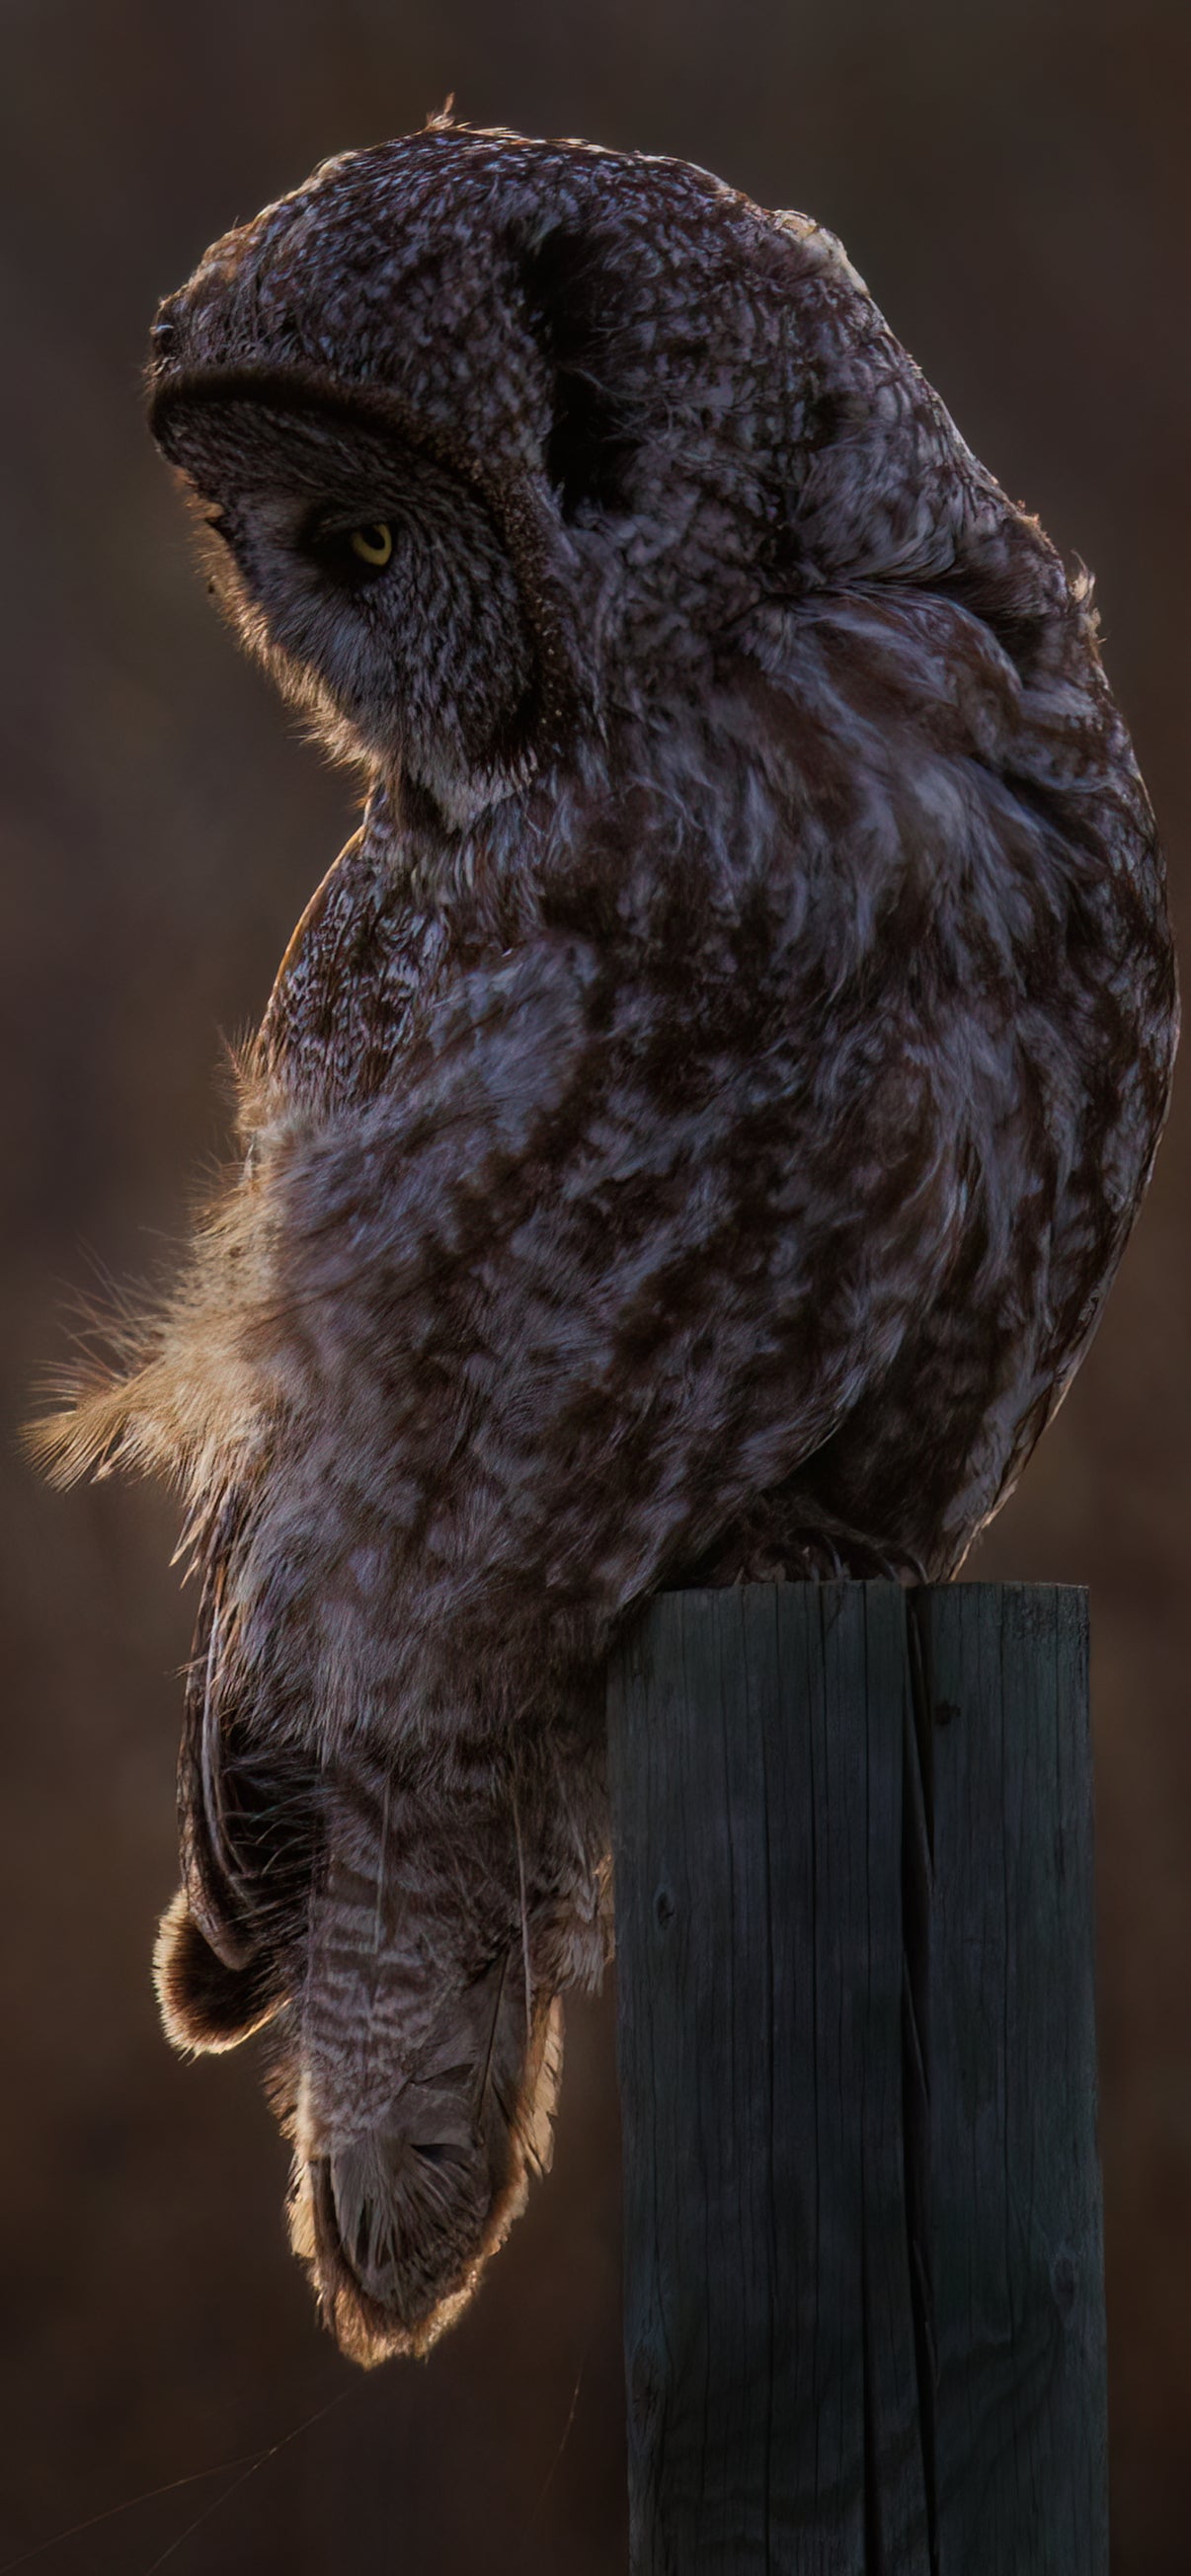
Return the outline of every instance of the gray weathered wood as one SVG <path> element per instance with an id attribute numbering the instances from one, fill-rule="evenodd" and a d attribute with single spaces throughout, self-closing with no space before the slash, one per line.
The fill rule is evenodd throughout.
<path id="1" fill-rule="evenodd" d="M 626 2241 L 626 2348 L 633 2576 L 1104 2576 L 1106 2545 L 1103 2316 L 1091 1973 L 1091 1839 L 1084 1595 L 1050 1588 L 840 1584 L 672 1594 L 654 1603 L 615 1660 L 610 1679 Z"/>

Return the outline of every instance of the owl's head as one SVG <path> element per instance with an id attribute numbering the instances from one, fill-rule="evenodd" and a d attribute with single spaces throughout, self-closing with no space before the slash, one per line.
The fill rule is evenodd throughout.
<path id="1" fill-rule="evenodd" d="M 470 131 L 439 122 L 417 135 L 329 162 L 303 188 L 215 245 L 155 323 L 150 378 L 151 423 L 165 453 L 183 472 L 211 529 L 218 584 L 244 634 L 336 750 L 430 798 L 447 823 L 463 824 L 561 750 L 578 730 L 598 732 L 609 704 L 670 682 L 778 579 L 801 460 L 812 452 L 813 382 L 790 362 L 800 283 L 822 272 L 825 237 L 789 219 L 770 218 L 706 174 L 681 164 Z"/>

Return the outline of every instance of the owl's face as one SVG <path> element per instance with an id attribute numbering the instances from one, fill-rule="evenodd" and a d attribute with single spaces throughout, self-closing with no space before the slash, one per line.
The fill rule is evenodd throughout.
<path id="1" fill-rule="evenodd" d="M 247 638 L 337 751 L 428 793 L 446 824 L 459 826 L 524 779 L 580 729 L 598 735 L 609 702 L 666 684 L 698 636 L 716 635 L 766 592 L 802 433 L 785 348 L 799 245 L 706 175 L 683 167 L 446 128 L 346 157 L 214 248 L 158 316 L 150 380 L 152 426 L 168 457 L 181 468 L 213 533 L 217 585 Z"/>
<path id="2" fill-rule="evenodd" d="M 184 442 L 189 476 L 202 510 L 214 585 L 246 639 L 336 752 L 427 788 L 445 819 L 459 823 L 518 779 L 529 756 L 537 705 L 535 641 L 509 554 L 482 494 L 458 472 L 358 406 L 281 381 L 257 391 L 202 385 L 171 413 L 170 436 Z"/>

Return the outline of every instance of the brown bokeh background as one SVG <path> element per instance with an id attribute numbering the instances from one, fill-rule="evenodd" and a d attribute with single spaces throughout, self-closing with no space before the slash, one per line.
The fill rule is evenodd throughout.
<path id="1" fill-rule="evenodd" d="M 802 205 L 833 225 L 981 455 L 1097 573 L 1109 661 L 1165 829 L 1177 910 L 1191 901 L 1187 592 L 1191 582 L 1190 19 L 1185 0 L 905 0 L 587 0 L 210 0 L 5 0 L 1 32 L 3 656 L 5 1361 L 15 1424 L 32 1376 L 62 1351 L 61 1290 L 154 1269 L 223 1133 L 218 1044 L 257 1015 L 290 924 L 350 825 L 350 804 L 219 629 L 187 560 L 181 514 L 140 427 L 137 378 L 150 312 L 209 240 L 333 151 L 414 125 L 452 89 L 467 118 L 677 153 L 708 164 L 767 203 Z M 247 2056 L 182 2067 L 159 2040 L 146 1972 L 155 1916 L 174 1885 L 172 1792 L 178 1685 L 191 1612 L 167 1566 L 174 1521 L 160 1497 L 105 1485 L 64 1500 L 40 1491 L 7 1441 L 1 1494 L 6 1676 L 3 1793 L 2 2566 L 37 2548 L 47 2576 L 93 2571 L 380 2572 L 607 2576 L 624 2567 L 615 2100 L 608 2003 L 574 2012 L 556 2166 L 470 2317 L 426 2366 L 354 2374 L 320 2334 L 281 2229 L 284 2160 Z M 1191 1820 L 1188 1122 L 1177 1114 L 1103 1330 L 1059 1422 L 969 1571 L 1091 1582 L 1094 1606 L 1102 2069 L 1117 2576 L 1185 2576 L 1191 2558 Z"/>

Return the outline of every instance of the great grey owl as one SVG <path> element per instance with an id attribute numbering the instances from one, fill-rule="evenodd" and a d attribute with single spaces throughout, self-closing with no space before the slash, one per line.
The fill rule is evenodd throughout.
<path id="1" fill-rule="evenodd" d="M 1101 670 L 1087 588 L 971 454 L 831 236 L 678 162 L 463 129 L 448 123 L 341 158 L 213 247 L 154 324 L 151 426 L 205 519 L 219 589 L 248 644 L 367 788 L 362 824 L 294 933 L 241 1081 L 242 1159 L 175 1292 L 123 1363 L 47 1435 L 62 1474 L 123 1459 L 178 1479 L 202 1595 L 181 1762 L 182 1889 L 164 1920 L 156 1969 L 167 2031 L 183 2048 L 222 2049 L 269 2023 L 270 2087 L 295 2149 L 293 2232 L 341 2345 L 364 2360 L 427 2346 L 465 2301 L 548 2149 L 564 1988 L 600 1973 L 609 1901 L 601 1762 L 602 1668 L 617 1629 L 655 1587 L 841 1573 L 947 1577 L 1011 1486 L 1081 1357 L 1138 1206 L 1166 1108 L 1176 1008 L 1161 866 L 1145 793 Z"/>

